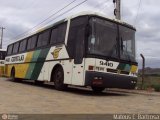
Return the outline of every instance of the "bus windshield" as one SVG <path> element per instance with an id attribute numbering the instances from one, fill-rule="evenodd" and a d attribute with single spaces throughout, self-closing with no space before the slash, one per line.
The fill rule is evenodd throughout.
<path id="1" fill-rule="evenodd" d="M 133 61 L 134 63 L 135 59 L 135 30 L 133 30 L 123 26 L 119 26 L 120 34 L 120 40 L 121 46 L 120 44 L 121 48 L 120 49 L 121 59 L 126 60 Z"/>
<path id="2" fill-rule="evenodd" d="M 90 32 L 88 44 L 88 50 L 89 54 L 95 55 L 102 56 L 106 58 L 112 58 L 125 60 L 127 61 L 131 61 L 135 62 L 135 31 L 126 27 L 120 26 L 119 27 L 119 36 L 117 27 L 118 28 L 117 24 L 106 20 L 94 17 L 90 19 Z M 120 55 L 120 58 L 119 57 Z"/>

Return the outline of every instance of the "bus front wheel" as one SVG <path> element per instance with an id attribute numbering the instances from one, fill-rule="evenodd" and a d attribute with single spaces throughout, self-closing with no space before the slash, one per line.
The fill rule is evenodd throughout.
<path id="1" fill-rule="evenodd" d="M 105 90 L 105 88 L 103 87 L 97 87 L 93 86 L 91 87 L 93 91 L 99 93 Z"/>
<path id="2" fill-rule="evenodd" d="M 55 89 L 60 90 L 61 91 L 66 89 L 67 87 L 66 83 L 65 85 L 64 82 L 64 72 L 62 67 L 57 67 L 54 72 L 53 80 L 54 80 Z"/>

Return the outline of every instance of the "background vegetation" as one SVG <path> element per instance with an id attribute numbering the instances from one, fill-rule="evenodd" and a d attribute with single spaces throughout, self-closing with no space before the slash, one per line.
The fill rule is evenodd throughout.
<path id="1" fill-rule="evenodd" d="M 144 81 L 142 88 L 144 90 L 154 90 L 158 92 L 160 92 L 160 75 L 158 74 L 153 74 L 151 75 L 147 74 L 146 76 L 145 74 Z M 137 88 L 140 89 L 141 89 L 142 81 L 141 75 L 139 75 L 138 79 Z"/>

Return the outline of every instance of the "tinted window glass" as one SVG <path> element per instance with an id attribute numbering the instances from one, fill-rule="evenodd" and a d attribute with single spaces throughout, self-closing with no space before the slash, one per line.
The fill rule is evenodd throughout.
<path id="1" fill-rule="evenodd" d="M 0 60 L 3 60 L 3 54 L 4 53 L 0 52 Z"/>
<path id="2" fill-rule="evenodd" d="M 71 21 L 69 33 L 67 46 L 68 52 L 70 57 L 75 59 L 75 57 L 76 59 L 78 55 L 78 51 L 81 50 L 81 53 L 79 53 L 82 58 L 82 55 L 84 51 L 84 46 L 85 32 L 85 28 L 87 24 L 88 20 L 88 18 L 86 17 L 79 17 L 77 18 L 76 18 Z M 79 61 L 78 62 L 79 64 Z"/>
<path id="3" fill-rule="evenodd" d="M 57 43 L 61 43 L 65 41 L 66 30 L 66 26 L 67 24 L 66 23 L 61 25 L 58 27 L 58 34 Z"/>
<path id="4" fill-rule="evenodd" d="M 48 30 L 43 32 L 39 35 L 38 39 L 37 46 L 38 47 L 46 46 L 48 43 L 50 36 L 50 30 Z"/>
<path id="5" fill-rule="evenodd" d="M 8 56 L 9 55 L 12 54 L 13 45 L 9 45 L 7 51 Z"/>
<path id="6" fill-rule="evenodd" d="M 22 52 L 26 50 L 27 39 L 24 40 L 20 42 L 20 46 L 19 51 Z"/>
<path id="7" fill-rule="evenodd" d="M 33 36 L 28 39 L 27 50 L 30 50 L 35 48 L 36 46 L 37 39 L 37 35 L 35 35 Z"/>
<path id="8" fill-rule="evenodd" d="M 19 42 L 18 42 L 14 44 L 13 50 L 13 54 L 17 53 L 19 48 Z"/>
<path id="9" fill-rule="evenodd" d="M 1 51 L 0 54 L 0 60 L 4 60 L 6 55 L 6 52 L 5 51 Z"/>
<path id="10" fill-rule="evenodd" d="M 117 37 L 118 39 L 117 34 L 117 25 L 114 23 L 107 21 L 106 20 L 94 17 L 95 18 L 91 18 L 90 21 L 91 30 L 90 32 L 88 44 L 88 50 L 89 54 L 91 54 L 103 56 L 115 58 L 118 58 L 118 46 Z"/>
<path id="11" fill-rule="evenodd" d="M 52 29 L 51 40 L 50 44 L 51 43 L 52 44 L 59 43 L 63 43 L 65 40 L 66 31 L 67 23 L 62 23 L 64 24 L 61 24 L 55 28 Z"/>
<path id="12" fill-rule="evenodd" d="M 7 51 L 3 52 L 3 60 L 4 60 L 6 56 L 6 52 Z"/>
<path id="13" fill-rule="evenodd" d="M 58 28 L 54 28 L 53 30 L 52 28 L 51 38 L 50 44 L 51 42 L 51 44 L 55 44 L 57 40 L 58 30 Z"/>
<path id="14" fill-rule="evenodd" d="M 120 34 L 120 44 L 121 42 L 120 46 L 121 58 L 125 60 L 134 61 L 134 62 L 136 61 L 135 58 L 135 30 L 133 30 L 129 28 L 123 26 L 119 26 Z"/>

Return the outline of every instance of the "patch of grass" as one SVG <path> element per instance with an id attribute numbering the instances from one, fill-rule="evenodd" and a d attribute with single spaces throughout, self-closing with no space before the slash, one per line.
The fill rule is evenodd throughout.
<path id="1" fill-rule="evenodd" d="M 158 76 L 154 76 L 150 75 L 152 76 L 147 75 L 146 77 L 145 75 L 144 82 L 142 89 L 146 90 L 150 88 L 154 88 L 156 90 L 154 91 L 159 91 L 160 93 L 160 77 Z M 142 80 L 140 76 L 138 79 L 137 86 L 137 88 L 140 89 L 141 88 Z"/>

